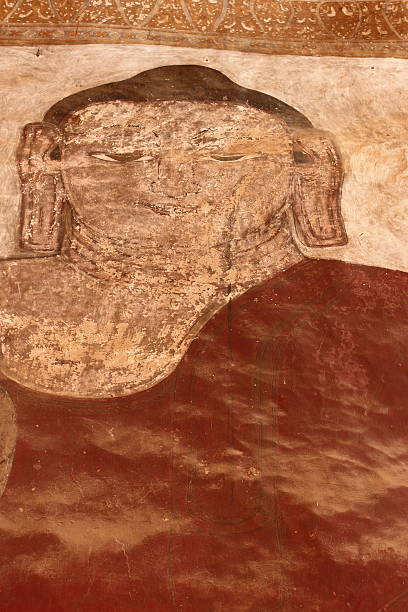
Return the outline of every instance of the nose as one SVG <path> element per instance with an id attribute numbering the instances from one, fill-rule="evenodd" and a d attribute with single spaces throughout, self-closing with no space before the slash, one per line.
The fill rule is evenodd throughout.
<path id="1" fill-rule="evenodd" d="M 151 192 L 169 197 L 181 197 L 195 194 L 200 191 L 200 187 L 195 175 L 195 163 L 193 159 L 188 159 L 173 155 L 160 156 L 156 161 L 156 172 L 151 181 Z"/>

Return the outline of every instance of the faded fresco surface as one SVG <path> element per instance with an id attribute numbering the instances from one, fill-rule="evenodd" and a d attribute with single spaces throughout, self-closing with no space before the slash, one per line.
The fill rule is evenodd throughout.
<path id="1" fill-rule="evenodd" d="M 315 128 L 303 113 L 271 96 L 239 86 L 218 71 L 198 66 L 164 66 L 121 81 L 79 91 L 48 108 L 43 120 L 24 126 L 17 155 L 21 192 L 20 255 L 1 261 L 0 321 L 2 390 L 1 407 L 0 596 L 1 610 L 82 611 L 232 612 L 291 611 L 357 612 L 404 609 L 408 560 L 406 556 L 407 395 L 406 272 L 307 256 L 303 253 L 347 244 L 347 231 L 341 213 L 341 193 L 345 170 L 341 152 L 331 133 Z"/>

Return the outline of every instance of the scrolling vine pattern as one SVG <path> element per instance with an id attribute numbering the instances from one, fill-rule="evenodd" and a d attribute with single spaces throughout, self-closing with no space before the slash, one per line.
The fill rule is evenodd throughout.
<path id="1" fill-rule="evenodd" d="M 252 44 L 254 48 L 281 40 L 285 41 L 322 43 L 339 42 L 360 42 L 379 43 L 408 41 L 408 0 L 356 0 L 352 1 L 334 0 L 0 0 L 0 39 L 5 39 L 20 35 L 24 39 L 46 38 L 50 40 L 67 39 L 99 39 L 115 41 L 138 42 L 150 33 L 153 40 L 162 33 L 165 37 L 172 34 L 181 42 L 198 35 L 204 42 L 218 39 L 244 41 L 247 47 Z"/>

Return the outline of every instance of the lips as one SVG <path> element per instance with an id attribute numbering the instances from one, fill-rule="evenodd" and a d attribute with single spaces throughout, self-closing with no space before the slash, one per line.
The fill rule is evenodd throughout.
<path id="1" fill-rule="evenodd" d="M 169 216 L 171 215 L 171 211 L 166 207 L 157 205 L 144 201 L 139 201 L 136 205 L 141 206 L 147 208 L 153 211 L 154 213 L 162 215 Z"/>
<path id="2" fill-rule="evenodd" d="M 175 213 L 195 212 L 199 206 L 192 206 L 188 199 L 197 195 L 199 191 L 180 195 L 171 195 L 164 193 L 154 193 L 155 199 L 160 197 L 160 201 L 154 203 L 146 199 L 140 199 L 136 202 L 136 206 L 138 206 L 149 209 L 155 213 L 161 215 L 170 216 Z"/>
<path id="3" fill-rule="evenodd" d="M 195 183 L 195 185 L 190 183 L 183 188 L 183 183 L 177 185 L 171 186 L 170 189 L 167 189 L 158 183 L 154 181 L 150 183 L 150 188 L 151 192 L 158 196 L 165 198 L 174 199 L 183 199 L 190 196 L 197 195 L 201 191 L 201 187 Z"/>

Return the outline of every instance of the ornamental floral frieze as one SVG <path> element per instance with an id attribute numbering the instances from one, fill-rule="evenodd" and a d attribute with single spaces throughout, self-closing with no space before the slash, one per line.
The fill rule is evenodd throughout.
<path id="1" fill-rule="evenodd" d="M 367 47 L 367 52 L 376 55 L 404 54 L 408 31 L 408 2 L 404 0 L 329 1 L 325 0 L 66 0 L 0 0 L 0 39 L 3 44 L 61 43 L 112 42 L 149 42 L 190 46 L 204 46 L 268 52 L 286 52 L 358 54 Z"/>

